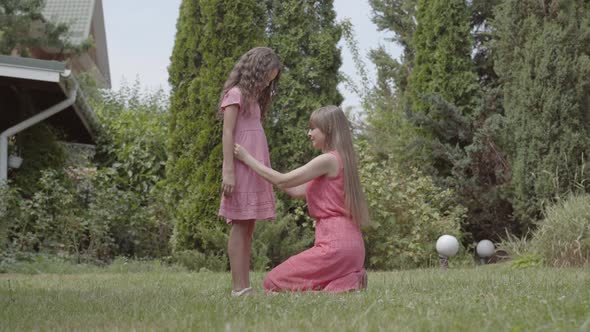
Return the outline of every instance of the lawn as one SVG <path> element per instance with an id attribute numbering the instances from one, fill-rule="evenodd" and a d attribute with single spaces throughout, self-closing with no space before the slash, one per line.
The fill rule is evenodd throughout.
<path id="1" fill-rule="evenodd" d="M 509 264 L 483 266 L 475 268 L 452 268 L 446 271 L 435 269 L 369 273 L 369 287 L 367 291 L 339 295 L 321 294 L 286 294 L 267 296 L 260 290 L 263 273 L 253 273 L 252 278 L 258 292 L 252 297 L 234 298 L 229 297 L 230 273 L 191 272 L 154 263 L 120 262 L 109 267 L 58 267 L 30 265 L 0 273 L 0 330 L 120 330 L 269 331 L 554 331 L 590 331 L 590 269 L 511 268 Z"/>

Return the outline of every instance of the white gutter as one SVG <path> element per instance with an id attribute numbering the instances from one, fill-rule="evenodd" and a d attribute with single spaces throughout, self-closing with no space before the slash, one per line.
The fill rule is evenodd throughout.
<path id="1" fill-rule="evenodd" d="M 48 118 L 53 115 L 62 111 L 75 103 L 77 96 L 78 83 L 74 81 L 75 82 L 70 89 L 68 94 L 66 92 L 67 99 L 55 105 L 16 125 L 7 129 L 0 134 L 0 183 L 6 183 L 8 171 L 8 138 Z M 69 76 L 69 70 L 66 75 L 61 75 L 65 77 Z"/>

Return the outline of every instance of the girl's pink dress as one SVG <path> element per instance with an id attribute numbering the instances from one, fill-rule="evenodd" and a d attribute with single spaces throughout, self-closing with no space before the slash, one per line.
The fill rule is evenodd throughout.
<path id="1" fill-rule="evenodd" d="M 309 182 L 306 189 L 306 198 L 310 215 L 316 219 L 315 243 L 313 247 L 301 253 L 291 257 L 268 273 L 264 280 L 263 287 L 268 291 L 292 291 L 319 290 L 336 293 L 348 291 L 360 288 L 362 278 L 366 272 L 364 269 L 365 247 L 360 229 L 350 218 L 345 205 L 344 180 L 342 163 L 338 152 L 331 151 L 339 159 L 340 171 L 336 177 L 330 178 L 323 176 Z"/>
<path id="2" fill-rule="evenodd" d="M 275 218 L 275 200 L 272 185 L 257 174 L 238 159 L 234 159 L 235 177 L 236 182 L 233 193 L 228 197 L 223 194 L 218 215 L 224 217 L 229 224 L 234 220 L 259 220 Z M 223 112 L 227 106 L 237 105 L 239 109 L 234 131 L 234 142 L 244 147 L 254 157 L 265 165 L 270 167 L 269 151 L 266 137 L 261 123 L 260 108 L 258 103 L 246 104 L 238 87 L 234 87 L 225 94 L 220 107 Z"/>

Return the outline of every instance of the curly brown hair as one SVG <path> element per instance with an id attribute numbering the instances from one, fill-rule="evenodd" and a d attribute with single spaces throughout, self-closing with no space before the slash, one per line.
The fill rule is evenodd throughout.
<path id="1" fill-rule="evenodd" d="M 261 112 L 261 117 L 264 117 L 269 110 L 272 97 L 276 94 L 277 85 L 281 72 L 281 64 L 277 55 L 269 47 L 256 47 L 243 54 L 233 68 L 228 77 L 224 85 L 219 102 L 220 106 L 223 98 L 228 91 L 235 86 L 239 87 L 246 104 L 258 101 Z M 274 69 L 278 70 L 277 76 L 272 80 L 268 86 L 265 86 L 268 75 Z"/>

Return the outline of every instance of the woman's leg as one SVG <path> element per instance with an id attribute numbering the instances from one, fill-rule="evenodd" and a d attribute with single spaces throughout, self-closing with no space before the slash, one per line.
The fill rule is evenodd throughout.
<path id="1" fill-rule="evenodd" d="M 248 287 L 250 287 L 249 275 L 251 244 L 251 240 L 255 225 L 255 220 L 243 220 L 241 221 L 233 220 L 228 243 L 228 253 L 232 277 L 232 284 L 233 290 L 238 291 Z"/>
<path id="2" fill-rule="evenodd" d="M 313 247 L 291 257 L 268 273 L 265 278 L 263 285 L 265 290 L 271 292 L 281 291 L 326 290 L 332 292 L 340 292 L 360 288 L 363 283 L 362 279 L 364 271 L 363 267 L 365 256 L 365 251 L 362 236 L 357 226 L 353 224 L 346 218 L 333 218 L 328 221 L 321 220 L 316 223 L 315 243 Z"/>
<path id="3" fill-rule="evenodd" d="M 263 283 L 263 287 L 267 292 L 290 291 L 303 291 L 321 289 L 325 283 L 323 279 L 323 271 L 332 269 L 335 262 L 324 259 L 327 255 L 323 249 L 315 246 L 296 255 L 292 256 L 266 274 Z"/>

